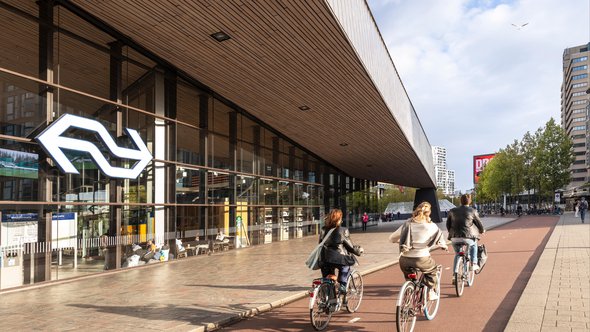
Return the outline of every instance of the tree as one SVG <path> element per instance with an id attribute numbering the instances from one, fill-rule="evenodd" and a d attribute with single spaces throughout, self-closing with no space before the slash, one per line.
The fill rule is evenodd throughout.
<path id="1" fill-rule="evenodd" d="M 573 152 L 573 144 L 571 139 L 552 117 L 546 124 L 542 133 L 539 138 L 538 146 L 535 157 L 537 164 L 537 169 L 540 175 L 539 186 L 541 193 L 547 196 L 552 196 L 556 190 L 568 184 L 571 176 L 569 168 L 576 158 Z"/>

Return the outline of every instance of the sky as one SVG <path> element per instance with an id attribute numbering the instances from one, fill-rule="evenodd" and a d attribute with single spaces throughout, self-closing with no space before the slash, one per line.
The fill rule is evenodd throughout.
<path id="1" fill-rule="evenodd" d="M 516 140 L 520 140 L 527 131 L 534 132 L 552 117 L 560 124 L 560 100 L 562 77 L 562 58 L 564 49 L 588 43 L 590 36 L 590 0 L 516 0 L 512 1 L 486 0 L 367 0 L 380 32 L 431 145 L 445 147 L 447 151 L 447 168 L 455 171 L 455 189 L 464 192 L 473 187 L 473 156 L 496 152 Z"/>

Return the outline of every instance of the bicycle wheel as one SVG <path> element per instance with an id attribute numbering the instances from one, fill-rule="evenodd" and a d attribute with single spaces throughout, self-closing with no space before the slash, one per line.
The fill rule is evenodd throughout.
<path id="1" fill-rule="evenodd" d="M 430 320 L 434 319 L 437 313 L 439 307 L 440 301 L 440 295 L 441 287 L 440 287 L 442 272 L 442 266 L 439 265 L 437 268 L 437 283 L 435 287 L 438 298 L 435 300 L 425 300 L 424 312 L 426 319 Z M 424 286 L 424 299 L 427 299 L 428 288 Z"/>
<path id="2" fill-rule="evenodd" d="M 467 284 L 470 288 L 474 283 L 475 276 L 475 272 L 472 268 L 472 264 L 473 265 L 471 261 L 469 261 L 467 265 Z"/>
<path id="3" fill-rule="evenodd" d="M 463 293 L 465 280 L 464 275 L 465 277 L 465 269 L 464 258 L 460 256 L 457 261 L 457 270 L 454 274 L 455 278 L 455 288 L 457 296 L 460 297 Z"/>
<path id="4" fill-rule="evenodd" d="M 328 326 L 332 313 L 330 309 L 330 301 L 331 288 L 332 286 L 326 283 L 322 283 L 318 287 L 312 300 L 313 304 L 310 309 L 310 320 L 312 325 L 315 329 L 319 331 L 324 329 Z"/>
<path id="5" fill-rule="evenodd" d="M 414 328 L 416 320 L 416 315 L 414 309 L 414 303 L 415 287 L 413 283 L 408 281 L 403 284 L 400 293 L 397 303 L 396 312 L 396 322 L 397 332 L 406 331 L 411 332 Z"/>
<path id="6" fill-rule="evenodd" d="M 355 270 L 348 276 L 347 287 L 347 292 L 345 298 L 346 308 L 349 313 L 356 312 L 360 306 L 362 300 L 363 294 L 363 282 L 361 274 Z"/>

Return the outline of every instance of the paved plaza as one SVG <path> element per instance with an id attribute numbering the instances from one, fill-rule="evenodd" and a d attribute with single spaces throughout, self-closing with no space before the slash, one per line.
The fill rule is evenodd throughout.
<path id="1" fill-rule="evenodd" d="M 317 241 L 316 236 L 281 242 L 210 255 L 202 255 L 163 264 L 150 265 L 121 271 L 107 272 L 100 275 L 41 287 L 0 293 L 0 316 L 14 318 L 3 322 L 3 329 L 22 330 L 66 330 L 70 329 L 123 330 L 135 330 L 143 328 L 154 330 L 197 331 L 210 330 L 237 320 L 242 317 L 262 312 L 306 296 L 311 281 L 319 272 L 307 270 L 303 262 Z M 565 321 L 584 330 L 590 328 L 588 308 L 588 253 L 590 225 L 576 225 L 572 215 L 564 215 L 556 228 L 525 292 L 515 311 L 508 329 L 522 330 L 522 320 L 531 320 L 522 316 L 541 311 L 542 324 L 538 326 L 526 326 L 530 332 L 551 327 L 561 331 L 572 331 L 564 328 Z M 371 226 L 367 232 L 353 232 L 353 241 L 365 247 L 365 254 L 360 260 L 359 270 L 364 274 L 379 270 L 396 263 L 398 255 L 397 246 L 387 242 L 388 235 L 402 222 L 398 221 Z M 484 218 L 484 225 L 489 229 L 514 220 L 512 218 Z M 544 292 L 545 305 L 530 302 L 541 290 L 541 286 L 547 286 Z M 555 267 L 565 271 L 559 275 L 547 275 Z M 564 305 L 565 294 L 569 295 Z"/>
<path id="2" fill-rule="evenodd" d="M 587 216 L 585 225 L 571 213 L 566 213 L 561 218 L 550 238 L 524 291 L 512 315 L 506 331 L 590 331 L 590 228 Z"/>

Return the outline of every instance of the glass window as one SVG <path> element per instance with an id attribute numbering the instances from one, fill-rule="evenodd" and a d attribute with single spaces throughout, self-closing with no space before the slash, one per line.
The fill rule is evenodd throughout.
<path id="1" fill-rule="evenodd" d="M 177 161 L 182 163 L 196 165 L 204 165 L 204 161 L 201 160 L 200 145 L 200 130 L 189 127 L 182 125 L 176 125 L 177 132 L 176 130 L 177 138 L 176 142 L 177 148 Z"/>
<path id="2" fill-rule="evenodd" d="M 34 132 L 39 130 L 46 123 L 46 112 L 42 105 L 46 103 L 46 99 L 38 94 L 42 89 L 41 84 L 8 74 L 0 72 L 0 133 L 7 135 L 21 137 L 29 137 Z"/>
<path id="3" fill-rule="evenodd" d="M 572 63 L 575 63 L 585 61 L 588 59 L 587 56 L 584 56 L 580 57 L 572 59 Z"/>
<path id="4" fill-rule="evenodd" d="M 574 118 L 573 117 L 572 122 L 581 122 L 586 121 L 586 117 L 579 117 L 578 118 Z"/>
<path id="5" fill-rule="evenodd" d="M 38 146 L 33 144 L 26 144 L 10 141 L 0 140 L 0 194 L 2 200 L 17 201 L 29 201 L 46 200 L 39 195 L 39 177 L 54 176 L 56 175 L 50 175 L 40 174 L 39 165 L 39 156 L 40 150 Z"/>
<path id="6" fill-rule="evenodd" d="M 3 8 L 0 12 L 0 40 L 2 47 L 2 52 L 0 52 L 0 67 L 5 68 L 34 77 L 39 77 L 39 49 L 38 42 L 39 38 L 38 31 L 38 22 L 24 18 Z M 37 16 L 38 8 L 32 8 L 33 15 Z M 33 6 L 38 7 L 32 2 L 27 2 Z M 19 2 L 15 2 L 17 6 L 20 6 Z M 26 2 L 22 1 L 23 5 Z"/>
<path id="7" fill-rule="evenodd" d="M 176 167 L 176 191 L 177 203 L 188 204 L 201 202 L 200 192 L 201 176 L 206 171 L 181 167 Z"/>
<path id="8" fill-rule="evenodd" d="M 237 171 L 247 173 L 254 173 L 255 168 L 254 145 L 244 142 L 239 142 L 237 150 Z"/>
<path id="9" fill-rule="evenodd" d="M 583 82 L 585 83 L 576 83 L 572 84 L 572 88 L 578 88 L 587 86 L 587 82 Z"/>
<path id="10" fill-rule="evenodd" d="M 210 204 L 220 204 L 229 203 L 229 199 L 233 190 L 230 186 L 230 177 L 235 177 L 235 175 L 221 172 L 213 171 L 207 171 L 207 180 L 208 202 Z"/>
<path id="11" fill-rule="evenodd" d="M 285 181 L 279 181 L 279 205 L 292 205 L 293 203 L 291 187 L 292 189 L 292 183 Z"/>
<path id="12" fill-rule="evenodd" d="M 236 185 L 236 203 L 239 205 L 251 205 L 258 204 L 258 190 L 257 186 L 258 182 L 254 177 L 243 175 L 238 175 Z"/>
<path id="13" fill-rule="evenodd" d="M 179 238 L 183 239 L 183 244 L 194 243 L 194 245 L 209 245 L 205 234 L 206 227 L 204 217 L 204 207 L 188 206 L 178 206 L 176 209 L 176 230 Z"/>
<path id="14" fill-rule="evenodd" d="M 274 180 L 261 178 L 259 181 L 259 195 L 260 199 L 259 204 L 272 205 L 277 205 L 277 182 Z"/>
<path id="15" fill-rule="evenodd" d="M 581 65 L 583 66 L 578 66 L 572 67 L 572 72 L 575 71 L 585 70 L 589 67 L 586 65 Z"/>
<path id="16" fill-rule="evenodd" d="M 578 75 L 571 76 L 573 77 L 570 79 L 575 80 L 586 78 L 588 77 L 588 74 L 582 74 Z"/>

